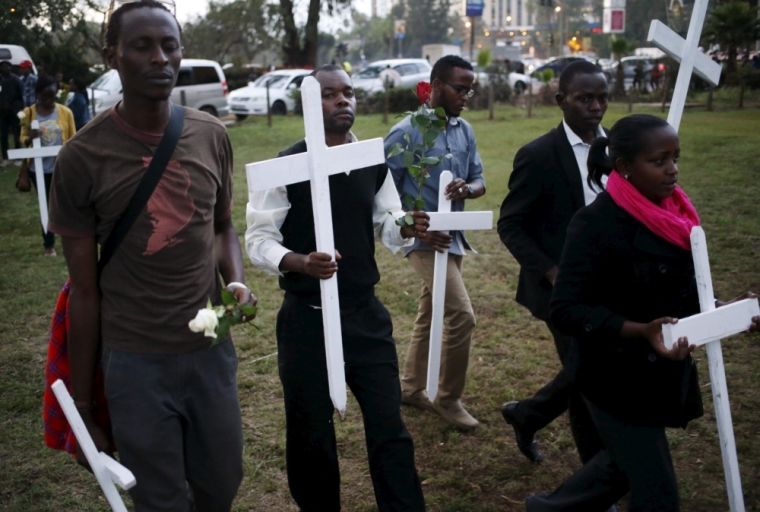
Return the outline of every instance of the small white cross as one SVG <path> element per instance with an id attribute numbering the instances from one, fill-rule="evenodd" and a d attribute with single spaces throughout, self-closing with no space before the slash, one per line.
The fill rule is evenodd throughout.
<path id="1" fill-rule="evenodd" d="M 432 292 L 432 312 L 430 332 L 428 361 L 427 392 L 431 402 L 435 399 L 438 393 L 441 358 L 446 284 L 448 257 L 448 250 L 441 252 L 436 251 Z M 446 198 L 446 188 L 453 179 L 452 173 L 448 170 L 442 172 L 439 179 L 438 213 L 429 213 L 430 219 L 429 231 L 442 231 L 448 235 L 448 231 L 477 230 L 483 230 L 492 229 L 493 221 L 493 211 L 465 212 L 451 212 L 451 201 Z"/>
<path id="2" fill-rule="evenodd" d="M 754 316 L 760 315 L 760 306 L 757 299 L 748 299 L 716 309 L 704 229 L 697 226 L 692 229 L 691 242 L 701 313 L 681 320 L 677 324 L 663 324 L 663 335 L 665 346 L 670 349 L 680 337 L 687 336 L 689 344 L 700 345 L 706 344 L 711 384 L 727 487 L 731 512 L 741 512 L 745 510 L 729 401 L 721 347 L 720 338 L 748 330 Z"/>
<path id="3" fill-rule="evenodd" d="M 35 161 L 35 173 L 41 222 L 44 232 L 47 233 L 48 217 L 48 204 L 44 182 L 43 161 L 43 157 L 56 157 L 62 146 L 51 146 L 41 147 L 40 137 L 33 139 L 33 147 L 30 149 L 24 149 L 8 150 L 9 159 L 16 160 L 31 158 Z M 39 122 L 35 119 L 31 124 L 31 130 L 39 130 Z"/>
<path id="4" fill-rule="evenodd" d="M 77 449 L 82 451 L 86 457 L 94 474 L 104 493 L 109 504 L 114 512 L 128 512 L 115 485 L 116 484 L 125 490 L 132 488 L 136 483 L 135 477 L 128 469 L 104 453 L 98 451 L 64 383 L 59 378 L 51 387 L 77 439 Z"/>
<path id="5" fill-rule="evenodd" d="M 327 148 L 325 140 L 320 84 L 314 77 L 305 77 L 301 86 L 307 147 L 307 152 L 246 165 L 250 201 L 251 193 L 305 181 L 310 181 L 317 251 L 335 256 L 329 182 L 329 176 L 385 163 L 383 139 L 379 138 Z M 343 418 L 347 402 L 337 277 L 337 272 L 329 279 L 320 281 L 323 323 L 330 395 L 333 404 Z"/>
<path id="6" fill-rule="evenodd" d="M 692 13 L 686 41 L 659 20 L 652 20 L 647 40 L 653 43 L 680 64 L 677 80 L 675 86 L 668 117 L 668 122 L 677 132 L 681 121 L 692 73 L 692 71 L 716 87 L 719 82 L 722 67 L 701 52 L 698 47 L 708 5 L 708 0 L 696 0 Z"/>

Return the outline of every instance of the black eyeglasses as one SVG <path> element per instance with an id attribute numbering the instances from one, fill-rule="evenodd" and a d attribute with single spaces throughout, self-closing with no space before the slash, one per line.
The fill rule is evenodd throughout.
<path id="1" fill-rule="evenodd" d="M 471 88 L 466 87 L 466 86 L 451 84 L 447 82 L 441 81 L 446 85 L 452 88 L 455 92 L 461 96 L 465 96 L 470 98 L 474 95 L 475 91 Z"/>

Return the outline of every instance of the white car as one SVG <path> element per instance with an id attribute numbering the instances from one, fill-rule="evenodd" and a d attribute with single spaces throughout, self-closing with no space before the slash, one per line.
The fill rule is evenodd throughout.
<path id="1" fill-rule="evenodd" d="M 527 91 L 529 84 L 533 83 L 533 94 L 535 95 L 540 91 L 543 84 L 538 80 L 527 75 L 514 72 L 510 72 L 508 76 L 508 83 L 512 91 L 516 94 L 522 94 Z M 478 71 L 476 74 L 476 80 L 482 84 L 487 85 L 489 81 L 489 75 L 484 71 Z"/>
<path id="2" fill-rule="evenodd" d="M 215 61 L 198 59 L 182 59 L 176 83 L 171 95 L 171 101 L 176 104 L 180 104 L 206 112 L 217 117 L 225 117 L 229 112 L 226 96 L 229 92 L 225 76 L 219 64 Z M 122 84 L 117 70 L 109 70 L 92 83 L 88 90 L 88 95 L 92 100 L 96 114 L 110 108 L 122 99 Z"/>
<path id="3" fill-rule="evenodd" d="M 296 105 L 295 100 L 291 96 L 292 91 L 299 89 L 304 78 L 314 70 L 300 69 L 293 70 L 280 70 L 269 72 L 247 86 L 233 91 L 229 94 L 228 101 L 231 113 L 235 114 L 239 120 L 243 120 L 249 115 L 267 115 L 267 82 L 269 85 L 269 106 L 273 115 L 284 115 L 294 110 Z"/>
<path id="4" fill-rule="evenodd" d="M 432 68 L 429 62 L 424 59 L 388 59 L 374 62 L 359 71 L 352 76 L 354 88 L 364 90 L 371 94 L 378 92 L 384 91 L 384 86 L 378 75 L 389 66 L 393 69 L 398 72 L 401 77 L 401 88 L 414 88 L 421 81 L 429 81 Z"/>

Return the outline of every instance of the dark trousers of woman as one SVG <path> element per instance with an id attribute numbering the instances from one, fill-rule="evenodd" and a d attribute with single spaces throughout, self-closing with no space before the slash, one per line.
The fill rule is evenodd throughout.
<path id="1" fill-rule="evenodd" d="M 55 236 L 52 232 L 41 229 L 44 247 L 46 249 L 50 249 L 54 248 L 55 240 Z M 46 197 L 49 205 L 52 176 L 52 173 L 45 173 L 44 178 Z M 33 185 L 36 192 L 37 188 L 37 184 L 36 173 L 29 171 L 29 178 Z"/>
<path id="2" fill-rule="evenodd" d="M 604 512 L 630 491 L 628 512 L 676 512 L 680 511 L 677 482 L 664 428 L 634 426 L 608 414 L 586 400 L 590 412 L 598 428 L 605 447 L 580 469 L 552 493 L 533 496 L 526 501 L 526 512 Z"/>
<path id="3" fill-rule="evenodd" d="M 420 481 L 415 467 L 413 441 L 400 416 L 400 386 L 397 356 L 389 313 L 376 297 L 359 304 L 340 304 L 343 309 L 341 316 L 346 381 L 359 404 L 363 417 L 370 472 L 377 504 L 380 512 L 403 511 L 424 511 L 425 507 Z M 278 314 L 277 325 L 279 374 L 283 386 L 287 427 L 286 454 L 288 481 L 292 496 L 303 512 L 331 512 L 340 510 L 340 478 L 333 420 L 334 410 L 329 394 L 321 310 L 286 297 Z"/>
<path id="4" fill-rule="evenodd" d="M 575 377 L 579 360 L 577 340 L 573 337 L 563 333 L 547 320 L 547 326 L 552 334 L 558 354 L 562 363 L 562 368 L 558 374 L 532 397 L 519 402 L 516 410 L 521 427 L 536 432 L 541 430 L 567 410 L 572 433 L 581 460 L 584 464 L 593 458 L 603 447 L 602 442 L 584 401 L 575 384 Z"/>

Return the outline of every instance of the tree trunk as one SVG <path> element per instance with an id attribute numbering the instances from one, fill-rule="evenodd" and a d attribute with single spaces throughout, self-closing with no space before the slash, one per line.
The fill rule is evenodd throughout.
<path id="1" fill-rule="evenodd" d="M 317 67 L 318 41 L 318 25 L 320 17 L 320 8 L 321 4 L 320 0 L 310 0 L 309 5 L 307 23 L 304 32 L 303 57 L 303 65 L 307 65 L 313 67 Z"/>
<path id="2" fill-rule="evenodd" d="M 318 43 L 318 24 L 320 15 L 321 0 L 310 0 L 309 4 L 307 21 L 304 31 L 303 45 L 301 44 L 299 31 L 294 18 L 294 0 L 280 0 L 280 9 L 282 17 L 284 35 L 282 49 L 286 60 L 286 64 L 295 67 L 316 66 Z"/>
<path id="3" fill-rule="evenodd" d="M 614 94 L 616 98 L 620 99 L 624 97 L 626 93 L 625 88 L 624 72 L 624 68 L 622 62 L 619 62 L 616 72 L 615 84 L 614 89 Z"/>

